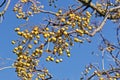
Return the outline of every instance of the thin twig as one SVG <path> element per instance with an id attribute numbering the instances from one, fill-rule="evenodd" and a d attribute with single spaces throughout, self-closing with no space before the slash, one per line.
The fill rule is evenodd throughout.
<path id="1" fill-rule="evenodd" d="M 93 36 L 102 29 L 107 20 L 107 19 L 109 15 L 108 13 L 110 12 L 107 12 L 107 13 L 99 27 L 95 29 L 92 33 L 88 33 L 88 35 Z"/>
<path id="2" fill-rule="evenodd" d="M 6 5 L 4 9 L 3 9 L 1 13 L 0 11 L 0 15 L 2 15 L 3 16 L 7 10 L 10 4 L 11 0 L 8 0 Z"/>
<path id="3" fill-rule="evenodd" d="M 6 0 L 4 0 L 0 6 L 1 7 L 5 4 Z"/>
<path id="4" fill-rule="evenodd" d="M 88 6 L 89 4 L 89 7 L 96 11 L 98 13 L 102 16 L 105 17 L 106 14 L 105 13 L 104 11 L 103 13 L 104 9 L 98 8 L 95 4 L 91 2 L 88 4 L 88 1 L 90 0 L 77 0 L 80 2 L 87 5 L 84 6 Z M 115 14 L 114 15 L 110 15 L 106 18 L 113 20 L 111 19 L 120 19 L 120 16 L 118 16 Z M 115 6 L 117 7 L 110 8 L 109 11 L 110 13 L 117 9 L 120 9 L 120 6 Z"/>
<path id="5" fill-rule="evenodd" d="M 12 66 L 8 66 L 6 67 L 0 68 L 0 72 L 2 70 L 13 68 L 15 67 Z"/>
<path id="6" fill-rule="evenodd" d="M 102 52 L 102 69 L 105 70 L 104 65 L 104 54 L 105 48 Z"/>

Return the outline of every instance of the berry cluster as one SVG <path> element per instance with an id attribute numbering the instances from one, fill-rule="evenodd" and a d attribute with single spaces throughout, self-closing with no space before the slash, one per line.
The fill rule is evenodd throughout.
<path id="1" fill-rule="evenodd" d="M 81 17 L 76 14 L 73 13 L 67 14 L 66 18 L 64 15 L 62 15 L 62 11 L 63 10 L 59 10 L 56 14 L 57 19 L 59 23 L 59 26 L 57 23 L 55 24 L 51 22 L 50 25 L 39 27 L 41 26 L 33 26 L 32 28 L 26 29 L 25 30 L 20 27 L 15 28 L 15 32 L 20 36 L 20 39 L 15 41 L 12 41 L 12 44 L 15 44 L 16 46 L 13 50 L 13 51 L 17 56 L 17 60 L 14 64 L 15 68 L 16 66 L 16 71 L 19 77 L 20 77 L 24 80 L 28 80 L 27 79 L 31 80 L 33 76 L 33 72 L 37 72 L 36 67 L 38 66 L 39 62 L 39 58 L 41 58 L 43 54 L 44 53 L 48 53 L 48 56 L 46 57 L 46 61 L 53 61 L 57 63 L 64 61 L 61 59 L 63 58 L 58 58 L 64 55 L 65 52 L 68 57 L 70 57 L 71 56 L 70 51 L 70 47 L 74 45 L 74 41 L 75 42 L 83 43 L 83 39 L 81 38 L 86 34 L 87 36 L 88 32 L 92 31 L 92 27 L 89 25 L 91 14 L 87 11 L 84 16 L 85 17 Z M 36 78 L 36 80 L 42 78 L 40 79 L 44 80 L 45 77 L 50 75 L 44 71 L 46 70 L 41 71 L 43 72 L 47 75 L 43 75 L 41 72 L 39 75 L 40 76 Z M 53 26 L 56 25 L 57 27 Z M 25 1 L 21 2 L 24 3 L 24 2 Z M 62 16 L 61 18 L 61 14 Z"/>
<path id="2" fill-rule="evenodd" d="M 50 22 L 53 23 L 53 26 L 59 26 L 56 28 L 59 28 L 63 30 L 64 31 L 63 34 L 67 36 L 68 34 L 71 38 L 71 36 L 75 36 L 73 37 L 75 42 L 80 42 L 81 43 L 84 41 L 78 37 L 80 37 L 83 38 L 84 36 L 89 34 L 89 33 L 93 32 L 94 27 L 93 26 L 92 27 L 90 23 L 91 13 L 87 11 L 86 12 L 85 14 L 81 14 L 73 12 L 67 12 L 63 14 L 62 15 L 62 10 L 59 10 L 56 14 L 56 19 L 57 17 L 58 21 L 54 21 L 54 20 Z M 62 34 L 61 31 L 60 33 Z"/>
<path id="3" fill-rule="evenodd" d="M 94 27 L 90 26 L 90 20 L 91 16 L 90 12 L 86 11 L 86 14 L 83 15 L 81 14 L 69 12 L 69 13 L 62 14 L 62 10 L 59 10 L 56 14 L 56 16 L 61 24 L 62 25 L 64 25 L 66 27 L 71 29 L 71 28 L 75 30 L 77 30 L 75 31 L 79 34 L 77 35 L 83 36 L 85 34 L 89 34 L 87 33 L 93 29 L 93 28 Z M 72 27 L 69 27 L 70 26 Z"/>
<path id="4" fill-rule="evenodd" d="M 51 76 L 50 75 L 47 69 L 45 68 L 39 72 L 41 72 L 42 73 L 37 73 L 37 78 L 36 76 L 35 80 L 47 80 L 53 77 Z M 39 71 L 38 69 L 37 71 Z"/>
<path id="5" fill-rule="evenodd" d="M 38 58 L 42 55 L 43 49 L 42 51 L 42 47 L 45 45 L 41 44 L 40 47 L 38 47 L 34 49 L 33 50 L 33 45 L 37 45 L 39 41 L 40 37 L 39 35 L 40 33 L 39 28 L 38 26 L 34 26 L 32 30 L 31 31 L 27 30 L 21 31 L 20 28 L 15 28 L 15 33 L 16 31 L 18 35 L 21 36 L 21 40 L 12 41 L 12 44 L 14 44 L 18 46 L 14 48 L 13 51 L 17 56 L 17 60 L 14 62 L 14 66 L 16 69 L 17 74 L 20 78 L 21 77 L 22 80 L 31 80 L 33 76 L 33 73 L 37 72 L 38 73 L 39 73 L 38 79 L 40 79 L 44 80 L 46 77 L 47 76 L 51 75 L 49 74 L 47 68 L 46 70 L 41 70 L 43 71 L 36 70 L 37 65 L 38 67 L 39 61 L 37 58 Z M 44 73 L 44 76 L 40 77 L 40 75 L 43 75 Z M 37 80 L 37 78 L 35 79 Z M 47 70 L 47 73 L 46 71 Z"/>
<path id="6" fill-rule="evenodd" d="M 41 3 L 35 0 L 19 0 L 17 4 L 16 2 L 16 6 L 15 4 L 13 11 L 16 13 L 16 17 L 19 19 L 23 19 L 28 20 L 30 15 L 31 17 L 33 14 L 40 13 L 40 9 L 44 8 L 43 7 L 43 5 L 38 5 Z M 30 6 L 26 8 L 25 9 L 25 5 L 26 7 L 29 2 Z"/>
<path id="7" fill-rule="evenodd" d="M 120 78 L 120 75 L 117 71 L 114 76 L 111 76 L 107 78 L 103 77 L 103 74 L 101 72 L 97 71 L 93 72 L 97 75 L 98 78 L 99 76 L 99 80 L 107 80 L 105 79 L 112 80 L 116 80 Z M 109 74 L 108 73 L 108 75 L 109 75 Z"/>
<path id="8" fill-rule="evenodd" d="M 120 74 L 117 70 L 117 67 L 115 70 L 115 68 L 107 70 L 104 70 L 102 71 L 96 68 L 94 65 L 90 64 L 90 65 L 85 67 L 87 68 L 83 71 L 85 72 L 82 72 L 82 75 L 84 75 L 84 77 L 82 77 L 80 78 L 83 79 L 85 78 L 86 79 L 85 77 L 86 77 L 86 75 L 88 80 L 94 79 L 101 80 L 118 80 L 120 78 Z M 91 76 L 91 74 L 92 70 L 93 72 Z M 89 74 L 90 72 L 90 76 Z"/>
<path id="9" fill-rule="evenodd" d="M 19 45 L 19 46 L 14 48 L 13 52 L 17 54 L 18 56 L 21 55 L 19 51 L 24 52 L 22 51 L 26 52 L 23 54 L 28 54 L 28 53 L 34 58 L 42 57 L 41 56 L 43 52 L 44 52 L 53 54 L 53 58 L 52 56 L 48 56 L 46 59 L 46 61 L 54 61 L 54 57 L 56 57 L 56 63 L 61 62 L 62 62 L 62 59 L 58 59 L 57 56 L 62 56 L 64 51 L 66 52 L 68 57 L 70 57 L 70 53 L 69 48 L 70 42 L 68 42 L 68 40 L 70 41 L 69 39 L 69 35 L 66 30 L 65 28 L 57 29 L 56 29 L 53 31 L 52 31 L 47 27 L 43 28 L 37 27 L 39 26 L 34 26 L 32 30 L 30 31 L 28 30 L 20 31 L 20 28 L 15 28 L 15 30 L 19 36 L 23 37 L 21 39 L 23 40 L 19 40 L 17 45 Z M 49 46 L 50 42 L 53 46 L 54 47 L 49 47 L 50 45 Z M 12 41 L 12 44 L 15 44 L 15 41 Z M 38 47 L 35 48 L 33 47 L 34 45 Z M 39 37 L 41 36 L 42 38 Z M 31 54 L 29 53 L 32 52 Z"/>

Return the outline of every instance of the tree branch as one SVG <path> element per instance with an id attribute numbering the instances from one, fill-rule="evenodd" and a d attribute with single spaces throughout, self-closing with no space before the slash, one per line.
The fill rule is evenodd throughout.
<path id="1" fill-rule="evenodd" d="M 88 33 L 88 35 L 93 36 L 102 29 L 107 20 L 108 16 L 109 16 L 109 12 L 108 11 L 105 17 L 99 27 L 95 29 L 92 33 Z"/>
<path id="2" fill-rule="evenodd" d="M 91 2 L 89 3 L 88 4 L 89 0 L 77 0 L 80 2 L 87 5 L 84 6 L 88 6 L 89 4 L 90 8 L 94 9 L 92 10 L 96 10 L 96 12 L 100 14 L 100 15 L 104 17 L 106 14 L 104 11 L 103 13 L 104 9 L 99 8 L 96 6 L 95 5 L 95 4 Z M 108 19 L 112 19 L 110 20 L 115 19 L 120 19 L 120 16 L 118 16 L 115 14 L 111 15 L 110 16 L 109 14 Z M 110 7 L 109 12 L 114 12 L 114 10 L 119 9 L 120 9 L 120 6 L 116 6 L 116 7 L 111 8 Z M 118 14 L 119 14 L 119 13 L 118 12 Z"/>
<path id="3" fill-rule="evenodd" d="M 6 69 L 15 68 L 12 66 L 8 66 L 6 67 L 0 68 L 0 71 Z"/>
<path id="4" fill-rule="evenodd" d="M 99 72 L 102 74 L 100 75 L 108 75 L 108 73 L 111 74 L 115 72 L 116 72 L 120 71 L 120 68 L 114 68 L 104 71 Z M 89 76 L 87 80 L 90 80 L 98 74 L 93 73 L 90 77 Z"/>
<path id="5" fill-rule="evenodd" d="M 0 6 L 1 7 L 5 4 L 6 0 L 4 0 Z"/>
<path id="6" fill-rule="evenodd" d="M 11 0 L 8 0 L 6 5 L 4 9 L 0 12 L 0 16 L 3 16 L 7 10 L 10 4 Z M 4 4 L 5 4 L 6 0 L 3 2 L 4 3 L 0 5 L 0 6 Z"/>

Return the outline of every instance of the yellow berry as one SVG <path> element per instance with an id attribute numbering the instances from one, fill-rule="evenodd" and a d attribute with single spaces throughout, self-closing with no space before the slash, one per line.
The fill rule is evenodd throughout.
<path id="1" fill-rule="evenodd" d="M 47 28 L 45 28 L 46 31 L 50 31 L 49 30 L 48 26 Z"/>
<path id="2" fill-rule="evenodd" d="M 32 74 L 30 73 L 28 73 L 28 77 L 31 78 L 32 76 Z"/>
<path id="3" fill-rule="evenodd" d="M 75 22 L 73 23 L 72 24 L 72 28 L 74 28 L 76 24 Z"/>
<path id="4" fill-rule="evenodd" d="M 29 43 L 28 48 L 31 49 L 32 47 L 31 43 L 30 45 Z"/>
<path id="5" fill-rule="evenodd" d="M 87 34 L 90 33 L 86 30 L 84 31 L 86 35 Z"/>
<path id="6" fill-rule="evenodd" d="M 68 54 L 71 52 L 67 49 L 66 52 Z"/>
<path id="7" fill-rule="evenodd" d="M 52 57 L 49 59 L 52 61 L 54 61 L 54 58 Z"/>
<path id="8" fill-rule="evenodd" d="M 39 78 L 35 78 L 35 80 L 39 80 Z"/>
<path id="9" fill-rule="evenodd" d="M 57 51 L 57 49 L 54 49 L 53 52 L 56 53 Z"/>
<path id="10" fill-rule="evenodd" d="M 63 53 L 62 49 L 61 51 L 60 49 L 59 54 L 62 55 Z"/>
<path id="11" fill-rule="evenodd" d="M 70 55 L 72 54 L 67 54 L 68 57 L 72 56 Z"/>
<path id="12" fill-rule="evenodd" d="M 22 34 L 22 32 L 18 31 L 17 34 L 21 36 Z"/>
<path id="13" fill-rule="evenodd" d="M 28 15 L 32 15 L 32 12 L 30 11 L 28 11 Z"/>
<path id="14" fill-rule="evenodd" d="M 40 36 L 38 35 L 35 37 L 38 39 L 40 39 Z"/>
<path id="15" fill-rule="evenodd" d="M 18 49 L 18 47 L 16 47 L 13 49 L 17 51 Z"/>
<path id="16" fill-rule="evenodd" d="M 24 3 L 28 2 L 28 0 L 21 0 L 22 3 Z"/>
<path id="17" fill-rule="evenodd" d="M 23 49 L 23 46 L 18 46 L 18 49 L 21 50 Z"/>
<path id="18" fill-rule="evenodd" d="M 39 29 L 38 25 L 37 27 L 36 25 L 33 29 L 34 31 L 38 31 Z"/>
<path id="19" fill-rule="evenodd" d="M 115 78 L 113 78 L 113 80 L 118 80 Z"/>
<path id="20" fill-rule="evenodd" d="M 120 73 L 116 73 L 116 76 L 120 76 Z"/>
<path id="21" fill-rule="evenodd" d="M 16 53 L 18 51 L 14 50 L 13 49 L 13 53 Z"/>
<path id="22" fill-rule="evenodd" d="M 27 60 L 27 56 L 23 56 L 24 59 Z"/>
<path id="23" fill-rule="evenodd" d="M 39 49 L 35 49 L 35 52 L 39 53 Z"/>
<path id="24" fill-rule="evenodd" d="M 57 13 L 54 15 L 58 16 L 61 14 Z"/>
<path id="25" fill-rule="evenodd" d="M 101 76 L 100 72 L 96 71 L 93 72 L 99 77 Z"/>
<path id="26" fill-rule="evenodd" d="M 78 38 L 74 38 L 75 43 L 76 42 L 79 42 L 79 39 Z"/>
<path id="27" fill-rule="evenodd" d="M 111 78 L 109 78 L 109 80 L 114 80 Z"/>
<path id="28" fill-rule="evenodd" d="M 50 61 L 50 58 L 46 58 L 46 61 Z"/>
<path id="29" fill-rule="evenodd" d="M 14 7 L 13 11 L 15 12 L 19 9 L 17 7 Z"/>
<path id="30" fill-rule="evenodd" d="M 34 34 L 37 35 L 40 33 L 37 31 L 35 31 Z"/>
<path id="31" fill-rule="evenodd" d="M 57 59 L 56 58 L 56 63 L 59 63 L 61 61 Z"/>
<path id="32" fill-rule="evenodd" d="M 86 27 L 90 30 L 92 30 L 92 27 L 90 26 Z"/>
<path id="33" fill-rule="evenodd" d="M 82 20 L 85 21 L 86 21 L 87 18 L 84 18 L 83 16 Z"/>
<path id="34" fill-rule="evenodd" d="M 34 44 L 37 44 L 39 42 L 36 40 L 34 40 Z"/>
<path id="35" fill-rule="evenodd" d="M 20 28 L 15 28 L 16 33 L 18 31 L 20 31 Z"/>
<path id="36" fill-rule="evenodd" d="M 83 34 L 84 34 L 84 31 L 79 29 L 76 29 L 76 32 Z"/>
<path id="37" fill-rule="evenodd" d="M 43 50 L 39 50 L 39 53 L 42 54 L 43 52 Z"/>
<path id="38" fill-rule="evenodd" d="M 70 45 L 66 42 L 65 41 L 65 46 L 68 47 Z"/>
<path id="39" fill-rule="evenodd" d="M 61 18 L 61 22 L 65 22 L 65 19 L 63 18 Z"/>
<path id="40" fill-rule="evenodd" d="M 29 67 L 30 65 L 31 64 L 27 63 L 26 66 Z"/>
<path id="41" fill-rule="evenodd" d="M 106 80 L 104 78 L 100 77 L 99 80 Z"/>
<path id="42" fill-rule="evenodd" d="M 58 12 L 60 15 L 62 12 L 61 8 Z"/>
<path id="43" fill-rule="evenodd" d="M 69 15 L 70 18 L 74 18 L 75 16 L 76 15 L 72 13 L 70 14 Z"/>
<path id="44" fill-rule="evenodd" d="M 54 32 L 50 32 L 50 35 L 54 35 L 55 33 Z"/>
<path id="45" fill-rule="evenodd" d="M 12 44 L 15 44 L 17 42 L 13 41 L 12 40 Z"/>
<path id="46" fill-rule="evenodd" d="M 43 33 L 44 38 L 47 38 L 48 36 L 46 32 L 44 35 Z"/>
<path id="47" fill-rule="evenodd" d="M 23 40 L 22 43 L 25 44 L 26 42 L 26 40 Z"/>
<path id="48" fill-rule="evenodd" d="M 64 31 L 63 33 L 64 35 L 68 35 L 67 31 Z"/>
<path id="49" fill-rule="evenodd" d="M 20 55 L 19 58 L 22 59 L 23 59 L 23 55 Z"/>
<path id="50" fill-rule="evenodd" d="M 67 25 L 71 25 L 71 24 L 68 20 L 66 23 Z"/>
<path id="51" fill-rule="evenodd" d="M 54 43 L 57 39 L 54 37 L 51 38 Z"/>
<path id="52" fill-rule="evenodd" d="M 87 11 L 86 10 L 86 15 L 89 16 L 91 16 L 91 14 Z"/>

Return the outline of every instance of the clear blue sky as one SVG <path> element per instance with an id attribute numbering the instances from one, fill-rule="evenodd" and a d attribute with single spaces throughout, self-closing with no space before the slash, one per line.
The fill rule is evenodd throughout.
<path id="1" fill-rule="evenodd" d="M 56 80 L 68 80 L 66 79 L 73 80 L 79 80 L 81 74 L 79 73 L 85 69 L 85 65 L 86 65 L 92 62 L 93 63 L 97 63 L 98 61 L 100 66 L 101 64 L 100 59 L 101 61 L 101 56 L 99 56 L 91 55 L 91 52 L 94 51 L 100 55 L 101 55 L 99 51 L 97 50 L 97 46 L 100 42 L 100 38 L 98 35 L 98 34 L 91 38 L 92 42 L 91 44 L 86 42 L 82 44 L 75 44 L 74 48 L 73 46 L 71 52 L 71 57 L 69 58 L 65 56 L 63 56 L 63 62 L 58 64 L 57 64 L 53 62 L 45 62 L 45 59 L 41 60 L 40 66 L 41 65 L 47 67 L 50 72 L 51 73 L 52 73 L 54 77 L 53 79 Z M 14 12 L 12 12 L 12 11 L 14 4 L 19 0 L 12 0 L 12 1 L 5 15 L 3 16 L 5 17 L 2 23 L 0 23 L 0 30 L 1 28 L 0 35 L 0 57 L 5 58 L 10 58 L 14 60 L 12 61 L 13 60 L 6 61 L 8 60 L 0 60 L 0 66 L 1 68 L 5 66 L 9 66 L 13 63 L 16 58 L 15 54 L 11 52 L 14 47 L 11 43 L 12 40 L 16 40 L 18 37 L 14 31 L 14 27 L 15 28 L 21 24 L 25 23 L 25 21 L 23 20 L 18 20 L 16 17 Z M 113 25 L 111 21 L 107 22 L 104 29 L 103 27 L 103 32 L 105 36 L 106 37 L 113 42 L 115 41 L 114 30 L 116 29 L 114 23 Z M 8 69 L 0 71 L 0 79 L 5 80 L 18 80 L 17 75 L 16 77 L 15 69 Z M 40 24 L 44 16 L 43 14 L 40 14 L 36 15 L 33 16 L 32 18 L 31 16 L 29 22 L 33 24 Z M 58 7 L 63 8 L 67 8 L 68 5 L 73 4 L 73 1 L 75 0 L 61 0 L 63 1 L 58 0 L 57 5 Z M 51 9 L 48 5 L 48 0 L 42 0 L 41 4 L 43 4 L 44 5 L 46 10 L 49 10 L 56 11 L 52 6 Z M 108 62 L 109 61 L 104 62 L 107 64 Z M 110 38 L 109 36 L 110 34 Z M 3 63 L 4 61 L 4 65 Z"/>

